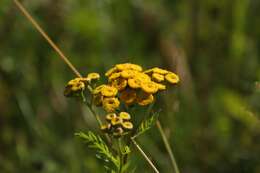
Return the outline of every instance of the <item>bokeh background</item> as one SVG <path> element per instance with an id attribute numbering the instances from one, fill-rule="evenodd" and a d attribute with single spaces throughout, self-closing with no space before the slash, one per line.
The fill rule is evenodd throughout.
<path id="1" fill-rule="evenodd" d="M 157 66 L 177 72 L 181 78 L 181 84 L 162 95 L 155 106 L 162 110 L 160 119 L 169 139 L 179 166 L 182 173 L 227 173 L 231 172 L 242 173 L 260 173 L 260 63 L 260 0 L 101 0 L 23 0 L 22 2 L 83 75 L 94 71 L 102 73 L 117 63 L 129 62 L 141 64 L 146 68 Z M 65 98 L 62 93 L 66 82 L 75 76 L 46 42 L 19 11 L 11 0 L 0 0 L 0 173 L 7 173 L 40 173 L 85 173 L 104 172 L 101 164 L 94 156 L 93 152 L 74 136 L 74 132 L 98 129 L 88 110 L 75 100 Z M 156 128 L 137 139 L 144 149 L 148 153 L 161 171 L 166 173 L 173 172 L 165 149 Z M 137 152 L 133 157 L 133 164 L 137 166 L 137 172 L 152 172 L 142 157 Z"/>

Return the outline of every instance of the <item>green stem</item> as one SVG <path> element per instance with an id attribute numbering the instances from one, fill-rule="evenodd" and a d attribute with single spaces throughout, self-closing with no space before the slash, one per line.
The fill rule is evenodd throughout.
<path id="1" fill-rule="evenodd" d="M 98 123 L 99 127 L 103 126 L 102 125 L 102 122 L 99 116 L 95 111 L 93 108 L 93 105 L 87 102 L 87 101 L 83 92 L 81 94 L 83 103 L 88 107 L 92 114 L 94 116 Z M 105 136 L 109 144 L 111 144 L 111 140 L 109 136 L 106 134 L 105 135 Z"/>
<path id="2" fill-rule="evenodd" d="M 120 164 L 119 173 L 122 173 L 122 169 L 124 164 L 123 161 L 123 156 L 122 151 L 121 147 L 122 149 L 121 138 L 118 138 L 118 148 L 120 160 Z"/>
<path id="3" fill-rule="evenodd" d="M 83 103 L 88 107 L 92 114 L 94 116 L 98 123 L 99 127 L 102 125 L 102 121 L 101 120 L 97 114 L 94 110 L 92 105 L 91 104 L 87 102 L 86 98 L 83 92 L 82 91 L 81 95 Z"/>
<path id="4" fill-rule="evenodd" d="M 138 150 L 148 163 L 154 171 L 155 173 L 159 173 L 159 171 L 158 170 L 149 158 L 138 144 L 135 140 L 134 138 L 131 138 L 132 143 L 133 143 Z"/>
<path id="5" fill-rule="evenodd" d="M 162 138 L 167 151 L 170 157 L 171 162 L 174 169 L 175 173 L 180 173 L 177 163 L 172 150 L 165 134 L 162 128 L 161 124 L 159 120 L 157 120 L 156 123 L 158 129 Z"/>

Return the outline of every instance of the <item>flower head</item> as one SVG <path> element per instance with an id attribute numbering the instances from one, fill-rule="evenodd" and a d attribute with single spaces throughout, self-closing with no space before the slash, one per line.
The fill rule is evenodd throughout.
<path id="1" fill-rule="evenodd" d="M 160 82 L 164 81 L 164 75 L 157 73 L 153 73 L 152 75 L 152 79 L 156 81 L 156 82 Z"/>
<path id="2" fill-rule="evenodd" d="M 153 95 L 151 94 L 145 93 L 141 93 L 143 94 L 138 95 L 137 99 L 137 103 L 141 106 L 145 106 L 150 104 L 153 103 L 154 99 Z"/>
<path id="3" fill-rule="evenodd" d="M 127 85 L 127 80 L 122 78 L 118 78 L 116 79 L 111 82 L 111 86 L 115 87 L 118 91 L 121 91 L 125 89 Z"/>
<path id="4" fill-rule="evenodd" d="M 156 67 L 154 67 L 154 68 L 146 70 L 145 72 L 144 70 L 144 73 L 151 74 L 152 73 L 156 73 L 160 74 L 165 75 L 169 73 L 169 71 Z"/>
<path id="5" fill-rule="evenodd" d="M 115 112 L 115 110 L 119 107 L 120 103 L 118 99 L 119 98 L 108 97 L 110 98 L 104 98 L 102 102 L 102 105 L 104 109 L 108 112 Z"/>
<path id="6" fill-rule="evenodd" d="M 88 74 L 87 75 L 87 81 L 92 82 L 90 81 L 95 81 L 100 79 L 100 75 L 97 73 L 90 73 Z"/>
<path id="7" fill-rule="evenodd" d="M 115 87 L 107 85 L 106 85 L 102 87 L 101 90 L 101 94 L 106 97 L 112 97 L 116 96 L 118 91 Z"/>
<path id="8" fill-rule="evenodd" d="M 166 86 L 162 84 L 158 83 L 155 84 L 158 86 L 158 90 L 165 90 L 166 88 Z"/>
<path id="9" fill-rule="evenodd" d="M 100 127 L 102 131 L 109 133 L 107 132 L 109 132 L 111 128 L 111 124 L 105 124 L 107 125 L 103 125 Z"/>
<path id="10" fill-rule="evenodd" d="M 123 121 L 122 126 L 125 130 L 129 130 L 133 129 L 133 124 L 130 122 L 124 122 Z"/>
<path id="11" fill-rule="evenodd" d="M 79 96 L 77 95 L 85 89 L 85 87 L 84 78 L 76 78 L 71 80 L 67 83 L 67 84 L 65 88 L 64 94 L 66 97 Z"/>
<path id="12" fill-rule="evenodd" d="M 111 120 L 117 117 L 118 116 L 114 113 L 110 113 L 106 115 L 106 120 L 110 122 Z"/>
<path id="13" fill-rule="evenodd" d="M 174 84 L 175 84 L 179 82 L 179 78 L 177 74 L 170 72 L 172 73 L 168 73 L 165 77 L 165 78 L 169 83 Z"/>
<path id="14" fill-rule="evenodd" d="M 118 70 L 116 69 L 118 68 L 114 67 L 110 69 L 105 73 L 105 76 L 109 77 L 111 75 Z"/>
<path id="15" fill-rule="evenodd" d="M 109 81 L 112 81 L 120 77 L 121 75 L 121 73 L 117 72 L 118 73 L 113 73 L 108 77 Z"/>
<path id="16" fill-rule="evenodd" d="M 156 93 L 158 90 L 159 89 L 157 84 L 155 82 L 149 81 L 147 82 L 142 82 L 141 85 L 142 90 L 147 93 L 152 94 Z"/>
<path id="17" fill-rule="evenodd" d="M 123 119 L 121 117 L 115 116 L 117 117 L 113 117 L 110 122 L 111 122 L 111 125 L 114 126 L 121 125 L 123 123 Z"/>
<path id="18" fill-rule="evenodd" d="M 100 85 L 95 88 L 92 92 L 92 94 L 95 94 L 93 95 L 101 93 L 102 88 L 107 85 L 102 84 L 104 85 Z"/>
<path id="19" fill-rule="evenodd" d="M 136 76 L 136 75 L 138 72 L 134 70 L 124 70 L 121 72 L 121 76 L 126 79 L 131 78 L 135 76 Z"/>
<path id="20" fill-rule="evenodd" d="M 123 119 L 124 120 L 130 120 L 131 118 L 130 114 L 126 112 L 120 112 L 119 115 L 119 117 Z"/>
<path id="21" fill-rule="evenodd" d="M 142 67 L 138 65 L 129 63 L 125 63 L 123 64 L 117 64 L 116 66 L 117 70 L 121 71 L 125 70 L 129 70 L 142 71 Z"/>

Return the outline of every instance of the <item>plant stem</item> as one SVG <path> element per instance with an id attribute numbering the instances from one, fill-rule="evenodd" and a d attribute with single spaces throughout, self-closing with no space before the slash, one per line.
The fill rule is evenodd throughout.
<path id="1" fill-rule="evenodd" d="M 101 120 L 97 114 L 94 110 L 91 104 L 87 102 L 86 98 L 83 92 L 81 92 L 81 95 L 83 103 L 87 106 L 97 121 L 100 128 L 101 124 L 102 126 L 102 121 Z"/>
<path id="2" fill-rule="evenodd" d="M 82 76 L 79 72 L 68 59 L 60 49 L 51 39 L 48 35 L 34 19 L 24 7 L 18 0 L 13 0 L 15 4 L 22 13 L 32 24 L 36 29 L 44 38 L 54 50 L 58 53 L 60 57 L 69 67 L 74 73 L 77 77 L 82 77 Z"/>
<path id="3" fill-rule="evenodd" d="M 167 138 L 162 128 L 161 124 L 159 120 L 157 120 L 156 123 L 158 129 L 162 138 L 167 151 L 170 157 L 171 162 L 174 169 L 175 173 L 180 173 L 178 166 L 176 162 L 176 160 L 174 156 L 173 152 L 171 148 Z"/>
<path id="4" fill-rule="evenodd" d="M 82 91 L 81 95 L 83 103 L 88 107 L 92 114 L 94 116 L 98 123 L 98 124 L 100 128 L 102 126 L 102 122 L 99 116 L 95 111 L 93 108 L 93 105 L 88 102 L 87 101 L 85 96 L 83 92 Z M 111 144 L 111 139 L 106 133 L 105 136 L 107 140 L 108 143 Z"/>
<path id="5" fill-rule="evenodd" d="M 146 160 L 152 168 L 154 171 L 154 172 L 159 173 L 159 171 L 158 170 L 152 162 L 141 148 L 135 140 L 134 138 L 131 138 L 132 143 L 133 143 L 141 154 Z"/>
<path id="6" fill-rule="evenodd" d="M 122 146 L 121 142 L 121 138 L 118 138 L 118 149 L 120 160 L 120 164 L 119 173 L 122 173 L 123 163 L 124 165 L 123 161 L 123 157 L 121 148 Z"/>

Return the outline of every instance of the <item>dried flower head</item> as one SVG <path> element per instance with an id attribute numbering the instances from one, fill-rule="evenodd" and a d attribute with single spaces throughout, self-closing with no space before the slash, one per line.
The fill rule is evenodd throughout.
<path id="1" fill-rule="evenodd" d="M 145 93 L 141 93 L 143 94 L 138 95 L 137 99 L 137 103 L 141 106 L 145 106 L 150 104 L 154 102 L 154 98 L 152 94 Z"/>
<path id="2" fill-rule="evenodd" d="M 136 91 L 132 89 L 128 88 L 130 89 L 127 89 L 121 92 L 120 98 L 122 102 L 123 102 L 127 105 L 130 105 L 134 103 L 137 96 Z"/>

